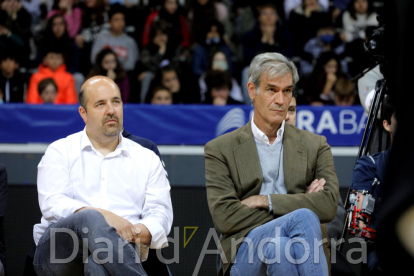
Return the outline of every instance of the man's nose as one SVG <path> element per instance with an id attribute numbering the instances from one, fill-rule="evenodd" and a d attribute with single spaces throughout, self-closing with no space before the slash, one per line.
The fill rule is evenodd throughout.
<path id="1" fill-rule="evenodd" d="M 281 106 L 282 105 L 284 104 L 284 98 L 283 93 L 281 90 L 279 93 L 278 91 L 275 95 L 274 99 L 274 103 L 275 103 Z"/>
<path id="2" fill-rule="evenodd" d="M 107 111 L 106 113 L 111 115 L 115 113 L 115 111 L 114 107 L 112 103 L 109 103 L 107 106 Z"/>

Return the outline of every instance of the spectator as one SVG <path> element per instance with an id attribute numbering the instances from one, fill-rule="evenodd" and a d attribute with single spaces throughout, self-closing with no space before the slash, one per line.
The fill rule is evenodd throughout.
<path id="1" fill-rule="evenodd" d="M 173 66 L 169 65 L 158 70 L 156 75 L 154 79 L 151 84 L 151 87 L 155 87 L 161 85 L 167 88 L 172 94 L 173 102 L 174 104 L 185 103 L 189 103 L 195 101 L 192 99 L 196 98 L 199 102 L 199 93 L 195 96 L 188 93 L 196 91 L 196 89 L 187 89 L 189 86 L 187 82 L 181 81 L 180 76 L 177 70 Z M 144 101 L 149 103 L 149 100 Z M 153 88 L 150 89 L 152 92 Z"/>
<path id="2" fill-rule="evenodd" d="M 130 91 L 129 79 L 126 73 L 116 56 L 114 52 L 110 49 L 103 49 L 98 53 L 95 64 L 88 74 L 87 79 L 92 78 L 90 77 L 101 75 L 106 76 L 114 81 L 118 86 L 120 90 L 123 103 L 127 103 L 129 101 Z"/>
<path id="3" fill-rule="evenodd" d="M 38 84 L 44 79 L 49 78 L 53 78 L 58 86 L 58 91 L 54 104 L 77 104 L 77 95 L 75 89 L 75 83 L 74 79 L 72 75 L 66 71 L 66 66 L 64 63 L 64 57 L 60 49 L 56 48 L 50 48 L 44 58 L 43 63 L 39 65 L 39 71 L 33 74 L 30 80 L 27 97 L 27 103 L 36 104 L 41 104 L 42 100 L 38 92 Z"/>
<path id="4" fill-rule="evenodd" d="M 339 56 L 343 54 L 345 50 L 345 45 L 339 35 L 335 33 L 334 27 L 329 17 L 327 17 L 325 21 L 320 24 L 316 37 L 312 38 L 305 44 L 303 57 L 300 63 L 301 67 L 301 75 L 305 76 L 309 74 L 313 69 L 313 65 L 315 60 L 319 57 L 322 52 L 332 51 Z M 347 64 L 344 59 L 341 63 L 342 68 L 347 68 Z M 348 72 L 345 69 L 344 72 Z"/>
<path id="5" fill-rule="evenodd" d="M 356 97 L 355 85 L 347 78 L 340 78 L 335 85 L 334 94 L 334 102 L 336 106 L 350 106 L 354 105 Z"/>
<path id="6" fill-rule="evenodd" d="M 219 51 L 214 54 L 210 60 L 209 65 L 207 71 L 216 70 L 226 72 L 230 74 L 228 62 L 226 56 L 223 52 Z M 230 92 L 230 96 L 234 99 L 240 102 L 244 101 L 240 86 L 235 78 L 231 78 L 232 87 Z M 205 71 L 200 77 L 198 81 L 200 89 L 201 101 L 205 101 L 205 95 L 207 91 L 207 86 L 205 81 L 206 73 Z"/>
<path id="7" fill-rule="evenodd" d="M 3 92 L 3 97 L 1 97 L 4 103 L 9 103 L 24 102 L 27 90 L 27 86 L 29 81 L 29 77 L 28 74 L 21 73 L 17 70 L 19 66 L 16 57 L 13 53 L 7 52 L 2 54 L 0 62 L 0 68 L 1 72 L 0 77 L 0 88 Z"/>
<path id="8" fill-rule="evenodd" d="M 24 43 L 22 38 L 9 30 L 6 26 L 7 20 L 7 14 L 4 10 L 0 10 L 0 52 L 10 51 L 12 49 L 17 49 L 21 52 L 24 46 Z"/>
<path id="9" fill-rule="evenodd" d="M 206 104 L 211 104 L 221 106 L 232 104 L 242 104 L 244 103 L 234 100 L 230 95 L 230 93 L 232 86 L 231 78 L 228 73 L 218 70 L 214 70 L 207 73 L 205 79 L 207 87 L 207 91 L 206 98 L 204 102 Z"/>
<path id="10" fill-rule="evenodd" d="M 56 84 L 54 80 L 51 78 L 46 78 L 48 79 L 44 79 L 39 83 L 38 88 L 38 92 L 44 104 L 53 104 L 56 98 L 58 89 Z"/>
<path id="11" fill-rule="evenodd" d="M 347 86 L 348 78 L 346 74 L 342 71 L 338 57 L 332 52 L 325 52 L 320 55 L 317 61 L 314 69 L 310 75 L 307 80 L 307 84 L 305 87 L 305 95 L 308 103 L 312 105 L 330 105 L 334 104 L 334 93 L 335 89 L 339 89 L 343 92 L 343 88 L 336 88 L 340 85 Z"/>
<path id="12" fill-rule="evenodd" d="M 231 50 L 224 40 L 224 29 L 222 24 L 215 20 L 205 24 L 204 30 L 202 31 L 203 37 L 202 41 L 193 48 L 193 63 L 192 65 L 194 77 L 195 75 L 198 79 L 208 67 L 209 59 L 212 55 L 218 51 L 220 51 L 224 53 L 228 62 L 230 72 L 233 72 L 233 66 L 232 59 L 233 55 Z"/>
<path id="13" fill-rule="evenodd" d="M 369 26 L 378 26 L 377 15 L 374 11 L 371 0 L 351 0 L 348 7 L 348 10 L 344 12 L 343 17 L 343 25 L 345 36 L 346 42 L 351 42 L 356 39 L 360 39 L 364 40 L 366 37 L 365 29 Z"/>
<path id="14" fill-rule="evenodd" d="M 179 4 L 177 0 L 164 0 L 162 6 L 160 10 L 156 10 L 149 14 L 145 23 L 143 36 L 142 41 L 144 47 L 148 45 L 152 40 L 150 35 L 153 24 L 161 20 L 165 21 L 167 25 L 172 31 L 169 38 L 170 42 L 172 46 L 176 47 L 180 45 L 184 48 L 188 48 L 190 45 L 190 35 L 187 26 L 186 19 L 182 13 Z"/>
<path id="15" fill-rule="evenodd" d="M 153 89 L 151 100 L 151 104 L 158 105 L 171 105 L 173 102 L 172 94 L 167 88 L 162 86 L 158 86 Z"/>
<path id="16" fill-rule="evenodd" d="M 5 14 L 0 14 L 0 18 L 4 16 L 3 26 L 6 30 L 8 36 L 14 35 L 20 37 L 24 44 L 20 44 L 22 48 L 20 52 L 22 57 L 20 60 L 21 66 L 25 67 L 29 67 L 30 45 L 30 40 L 32 36 L 30 26 L 31 28 L 31 16 L 22 5 L 19 0 L 1 0 L 1 9 L 7 13 Z"/>
<path id="17" fill-rule="evenodd" d="M 80 30 L 82 17 L 81 19 L 82 12 L 80 8 L 74 6 L 74 0 L 54 0 L 54 5 L 52 10 L 48 13 L 47 18 L 49 18 L 55 14 L 59 14 L 63 15 L 67 26 L 68 34 L 71 39 L 74 39 Z"/>
<path id="18" fill-rule="evenodd" d="M 288 20 L 289 20 L 289 15 L 290 15 L 292 10 L 293 10 L 301 5 L 303 1 L 301 0 L 284 0 L 283 6 L 284 6 L 285 19 Z M 318 4 L 326 11 L 328 11 L 330 2 L 329 0 L 317 0 Z M 336 1 L 334 0 L 334 2 L 337 2 L 337 0 Z M 342 1 L 344 0 L 340 0 Z"/>
<path id="19" fill-rule="evenodd" d="M 65 63 L 67 67 L 67 71 L 73 74 L 78 71 L 79 67 L 79 58 L 78 49 L 74 41 L 70 38 L 68 33 L 66 20 L 65 20 L 63 15 L 59 14 L 56 14 L 51 16 L 48 20 L 45 32 L 43 37 L 40 41 L 38 45 L 38 62 L 41 63 L 45 55 L 45 51 L 52 46 L 55 45 L 60 48 L 62 52 L 65 56 Z"/>
<path id="20" fill-rule="evenodd" d="M 293 35 L 293 54 L 297 56 L 301 56 L 305 43 L 310 39 L 316 36 L 320 24 L 324 19 L 326 14 L 323 7 L 319 4 L 317 0 L 303 0 L 301 5 L 300 5 L 291 11 L 289 19 L 289 25 Z"/>
<path id="21" fill-rule="evenodd" d="M 296 126 L 296 119 L 297 103 L 296 99 L 297 97 L 297 93 L 294 91 L 292 94 L 292 98 L 288 108 L 287 114 L 285 119 L 286 123 L 290 124 L 291 125 Z"/>
<path id="22" fill-rule="evenodd" d="M 159 68 L 166 65 L 170 64 L 176 68 L 186 68 L 180 65 L 180 63 L 186 60 L 186 51 L 182 49 L 181 45 L 174 46 L 174 42 L 170 40 L 171 32 L 172 30 L 167 27 L 167 22 L 161 20 L 154 23 L 151 29 L 150 36 L 151 42 L 141 51 L 141 58 L 137 63 L 136 68 L 136 74 L 140 83 L 141 98 L 141 102 L 144 102 L 151 82 Z"/>
<path id="23" fill-rule="evenodd" d="M 107 13 L 108 7 L 105 0 L 86 0 L 80 4 L 82 11 L 82 22 L 81 29 L 80 33 L 76 36 L 75 41 L 80 50 L 79 56 L 80 66 L 82 70 L 83 75 L 87 75 L 91 67 L 90 57 L 92 44 L 99 34 L 103 31 L 109 29 L 108 20 L 108 15 Z"/>
<path id="24" fill-rule="evenodd" d="M 231 33 L 232 33 L 229 20 L 228 21 L 229 16 L 227 7 L 222 3 L 212 0 L 193 0 L 192 2 L 193 6 L 188 15 L 189 20 L 192 26 L 192 33 L 194 41 L 198 43 L 202 43 L 205 38 L 203 35 L 203 31 L 207 28 L 206 24 L 212 21 L 218 21 L 224 26 L 226 26 L 226 30 L 227 38 L 231 37 Z"/>
<path id="25" fill-rule="evenodd" d="M 251 30 L 245 34 L 243 41 L 244 49 L 244 62 L 248 65 L 256 55 L 265 52 L 277 52 L 289 57 L 291 56 L 291 37 L 290 33 L 283 29 L 282 25 L 278 21 L 278 16 L 276 6 L 272 4 L 266 4 L 258 6 L 259 14 L 256 26 Z"/>
<path id="26" fill-rule="evenodd" d="M 91 62 L 94 63 L 98 52 L 105 48 L 111 48 L 116 54 L 119 60 L 123 67 L 126 71 L 130 71 L 134 69 L 135 64 L 138 59 L 138 47 L 136 43 L 133 38 L 124 33 L 125 23 L 125 8 L 118 4 L 113 4 L 109 12 L 109 16 L 110 32 L 102 32 L 93 43 L 91 54 Z"/>

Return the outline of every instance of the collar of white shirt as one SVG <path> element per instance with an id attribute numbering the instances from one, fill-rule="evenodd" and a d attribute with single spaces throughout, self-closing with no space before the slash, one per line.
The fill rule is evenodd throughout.
<path id="1" fill-rule="evenodd" d="M 269 139 L 266 134 L 265 134 L 255 125 L 254 120 L 254 116 L 252 116 L 251 123 L 252 132 L 255 139 L 255 141 L 256 141 L 262 144 L 266 144 L 271 146 L 272 144 L 270 144 Z M 273 145 L 280 143 L 283 141 L 284 130 L 285 126 L 285 120 L 283 120 L 282 124 L 278 131 L 277 130 L 277 135 L 276 139 L 273 144 Z"/>
<path id="2" fill-rule="evenodd" d="M 121 133 L 123 132 L 119 133 L 119 143 L 116 149 L 111 153 L 106 156 L 107 157 L 116 156 L 122 153 L 125 157 L 129 156 L 129 151 L 126 144 L 123 140 L 124 138 Z M 102 154 L 98 151 L 96 149 L 91 142 L 86 132 L 86 127 L 85 127 L 82 132 L 81 137 L 81 150 L 90 149 L 95 152 L 95 154 L 102 156 Z"/>

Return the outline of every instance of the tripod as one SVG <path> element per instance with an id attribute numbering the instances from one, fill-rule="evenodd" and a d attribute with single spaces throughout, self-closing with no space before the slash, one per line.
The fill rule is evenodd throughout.
<path id="1" fill-rule="evenodd" d="M 385 93 L 384 93 L 386 85 L 386 79 L 382 79 L 377 81 L 375 89 L 375 94 L 372 103 L 370 107 L 368 119 L 363 135 L 356 160 L 356 161 L 362 156 L 367 155 L 369 147 L 371 144 L 372 138 L 372 134 L 374 131 L 374 123 L 376 119 L 380 109 L 381 104 L 384 98 Z M 341 236 L 339 237 L 341 241 L 344 237 L 346 232 L 349 226 L 349 217 L 347 214 L 345 221 Z M 349 197 L 351 190 L 349 187 L 346 197 L 344 207 L 347 211 Z M 338 246 L 338 251 L 342 250 L 342 242 Z"/>

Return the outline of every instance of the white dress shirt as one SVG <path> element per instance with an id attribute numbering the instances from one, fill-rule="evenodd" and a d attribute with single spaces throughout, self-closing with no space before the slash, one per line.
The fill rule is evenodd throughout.
<path id="1" fill-rule="evenodd" d="M 150 248 L 160 248 L 168 246 L 167 236 L 172 226 L 173 217 L 169 183 L 159 157 L 151 151 L 128 139 L 119 136 L 120 142 L 114 151 L 105 156 L 95 149 L 89 139 L 84 128 L 84 130 L 52 143 L 47 149 L 38 166 L 38 172 L 37 185 L 40 209 L 43 216 L 40 224 L 34 225 L 34 238 L 36 245 L 46 229 L 52 224 L 73 214 L 76 210 L 87 206 L 101 208 L 110 211 L 134 224 L 141 223 L 147 227 L 152 236 Z M 147 259 L 144 254 L 143 259 Z"/>
<path id="2" fill-rule="evenodd" d="M 266 134 L 264 133 L 255 125 L 254 120 L 254 116 L 252 116 L 251 123 L 252 132 L 256 142 L 263 144 L 266 144 L 270 146 L 273 145 L 278 144 L 283 142 L 283 137 L 285 125 L 285 120 L 283 120 L 282 124 L 278 131 L 277 132 L 277 136 L 273 144 L 270 144 L 270 141 Z"/>

